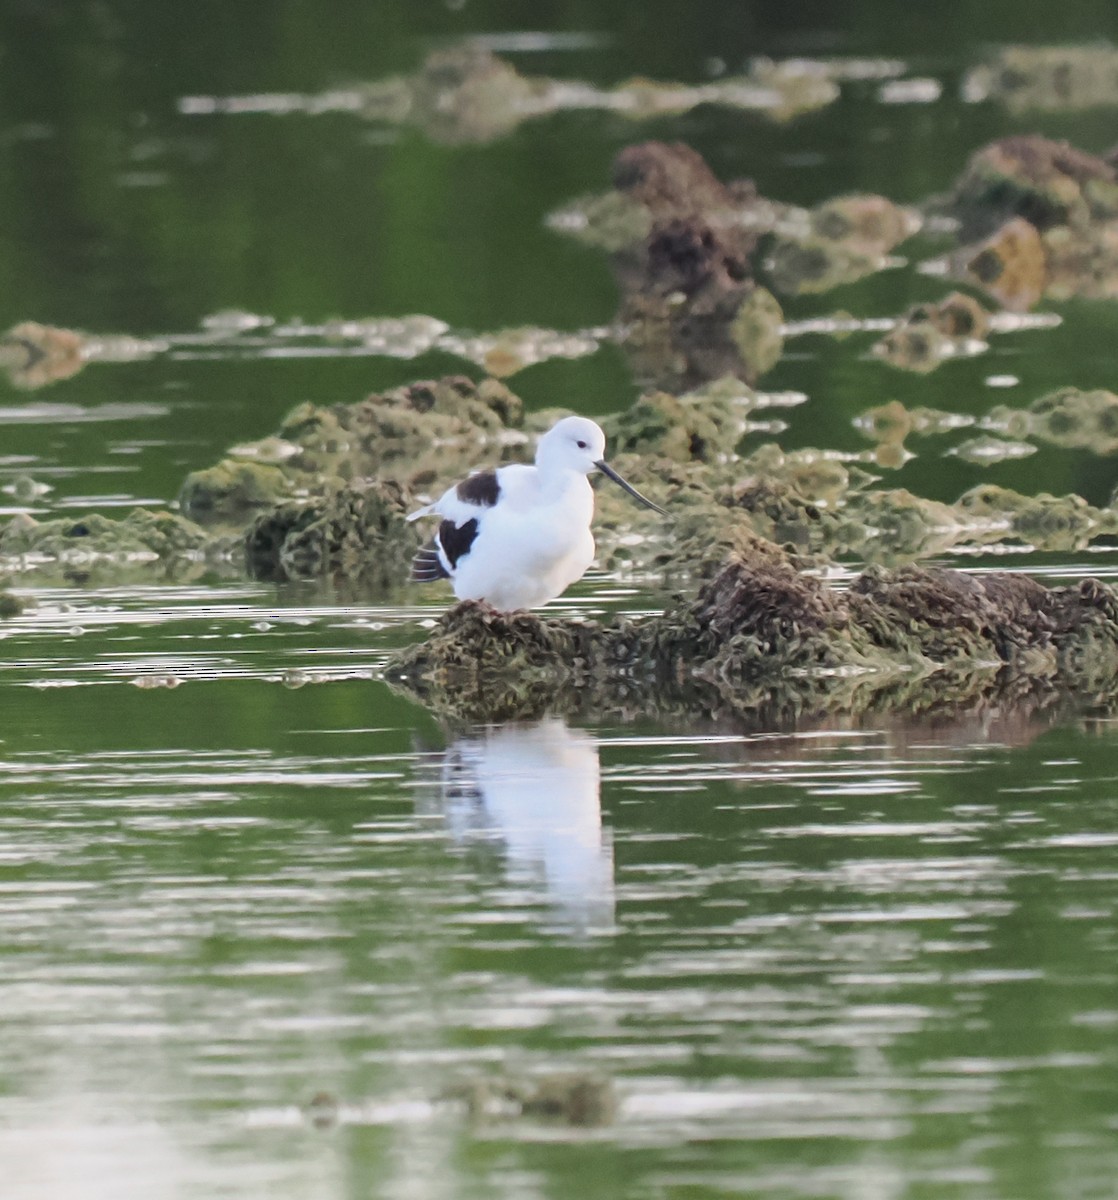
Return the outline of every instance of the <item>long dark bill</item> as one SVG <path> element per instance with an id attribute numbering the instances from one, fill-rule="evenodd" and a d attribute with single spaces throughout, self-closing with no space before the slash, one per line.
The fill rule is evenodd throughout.
<path id="1" fill-rule="evenodd" d="M 666 510 L 657 505 L 639 492 L 602 459 L 594 464 L 607 476 L 643 505 L 665 516 L 669 516 Z"/>

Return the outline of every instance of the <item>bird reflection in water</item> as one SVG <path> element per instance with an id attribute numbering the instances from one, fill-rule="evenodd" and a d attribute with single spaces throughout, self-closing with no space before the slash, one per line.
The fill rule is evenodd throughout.
<path id="1" fill-rule="evenodd" d="M 578 932 L 606 932 L 614 927 L 614 887 L 612 841 L 601 819 L 599 754 L 595 740 L 583 731 L 569 728 L 556 717 L 537 722 L 481 729 L 460 737 L 447 746 L 440 784 L 441 805 L 450 834 L 462 848 L 494 847 L 502 854 L 504 875 L 510 884 L 524 888 L 547 905 L 555 923 Z"/>

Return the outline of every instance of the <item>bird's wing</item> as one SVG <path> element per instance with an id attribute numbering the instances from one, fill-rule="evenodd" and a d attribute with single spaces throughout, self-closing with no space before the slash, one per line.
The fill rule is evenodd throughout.
<path id="1" fill-rule="evenodd" d="M 463 480 L 445 491 L 437 500 L 408 515 L 407 520 L 412 521 L 428 516 L 437 515 L 461 525 L 497 504 L 502 494 L 502 478 L 510 468 L 480 470 L 472 473 Z"/>

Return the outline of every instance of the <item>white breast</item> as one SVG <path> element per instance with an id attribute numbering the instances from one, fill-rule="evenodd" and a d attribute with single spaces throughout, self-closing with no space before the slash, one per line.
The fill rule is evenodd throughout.
<path id="1" fill-rule="evenodd" d="M 537 607 L 556 597 L 584 574 L 594 558 L 594 543 L 590 528 L 593 511 L 593 491 L 585 476 L 572 472 L 556 487 L 541 489 L 535 469 L 528 467 L 510 467 L 500 470 L 501 494 L 497 505 L 478 513 L 479 533 L 469 553 L 460 560 L 452 582 L 457 598 L 483 600 L 503 611 Z"/>

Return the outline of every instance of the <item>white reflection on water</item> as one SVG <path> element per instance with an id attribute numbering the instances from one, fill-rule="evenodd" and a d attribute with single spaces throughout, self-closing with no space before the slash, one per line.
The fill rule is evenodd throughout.
<path id="1" fill-rule="evenodd" d="M 614 881 L 612 841 L 601 819 L 599 754 L 595 740 L 581 730 L 571 729 L 556 717 L 534 723 L 490 728 L 460 737 L 446 749 L 440 784 L 440 803 L 451 835 L 460 846 L 495 845 L 502 849 L 508 882 L 542 892 L 560 922 L 581 931 L 609 932 L 614 926 Z"/>

